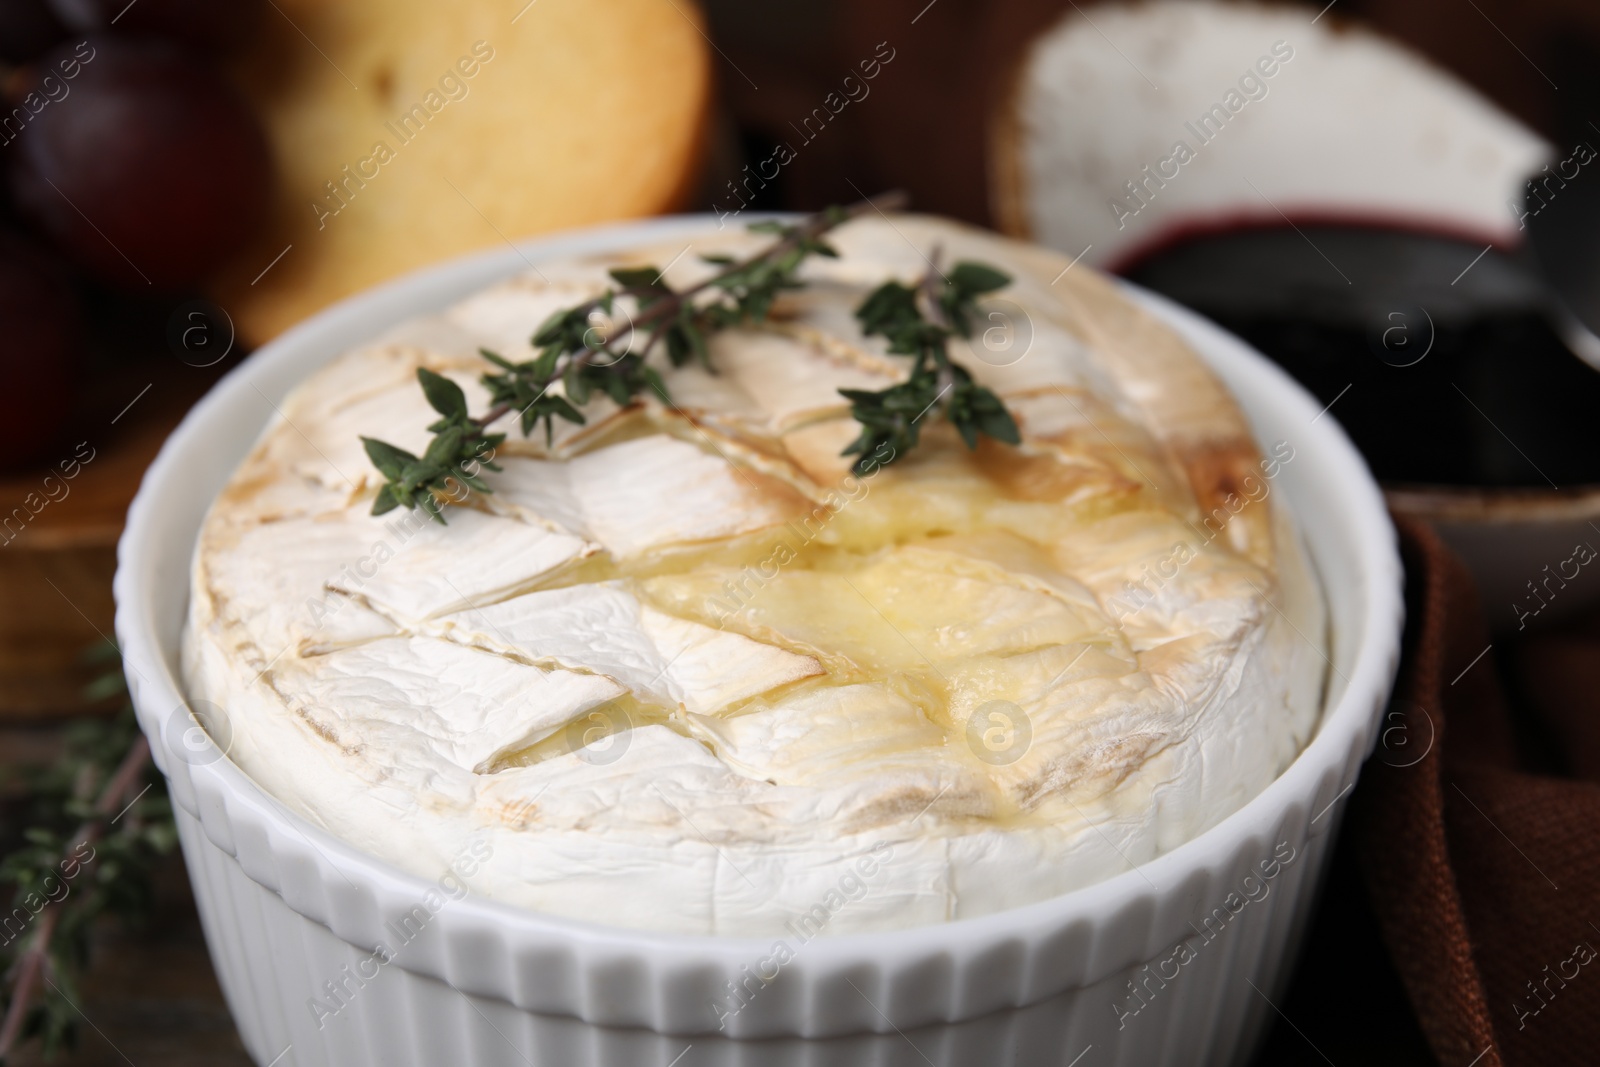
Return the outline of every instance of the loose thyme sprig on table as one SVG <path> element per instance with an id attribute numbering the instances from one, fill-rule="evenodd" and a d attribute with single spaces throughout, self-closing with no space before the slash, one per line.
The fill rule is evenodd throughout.
<path id="1" fill-rule="evenodd" d="M 583 425 L 582 406 L 598 391 L 623 406 L 648 389 L 670 404 L 664 379 L 646 360 L 661 345 L 674 367 L 697 361 L 714 374 L 706 338 L 716 330 L 765 322 L 780 291 L 802 287 L 797 271 L 809 255 L 838 256 L 822 238 L 839 225 L 864 214 L 903 207 L 904 195 L 892 194 L 846 208 L 830 207 L 793 225 L 769 220 L 749 227 L 778 239 L 744 262 L 713 254 L 701 258 L 723 269 L 689 288 L 674 291 L 654 265 L 610 270 L 616 285 L 597 297 L 551 315 L 532 335 L 536 358 L 516 363 L 484 348 L 480 352 L 500 370 L 481 377 L 494 404 L 483 416 L 471 416 L 463 390 L 451 380 L 422 367 L 416 373 L 429 403 L 442 417 L 427 428 L 435 435 L 421 457 L 379 440 L 362 437 L 368 456 L 385 479 L 371 510 L 377 516 L 400 506 L 424 506 L 442 523 L 441 497 L 459 498 L 451 482 L 488 494 L 480 469 L 499 470 L 491 456 L 506 435 L 488 432 L 488 427 L 516 411 L 524 437 L 543 422 L 548 443 L 556 418 Z M 891 281 L 874 291 L 856 312 L 866 333 L 886 336 L 890 352 L 915 358 L 908 381 L 881 391 L 842 390 L 863 432 L 842 454 L 855 455 L 858 474 L 881 444 L 897 459 L 917 443 L 919 421 L 937 407 L 972 448 L 983 434 L 1014 445 L 1019 439 L 1015 424 L 999 398 L 948 357 L 948 338 L 968 335 L 978 297 L 1009 284 L 1009 277 L 991 267 L 963 261 L 945 276 L 932 261 L 929 272 L 914 289 Z M 622 321 L 603 328 L 592 321 L 597 314 L 610 318 L 625 298 L 635 305 Z"/>
<path id="2" fill-rule="evenodd" d="M 171 806 L 129 705 L 114 718 L 77 722 L 68 730 L 65 755 L 51 766 L 28 769 L 20 774 L 25 794 L 0 796 L 0 800 L 25 828 L 17 836 L 0 826 L 0 900 L 6 901 L 0 931 L 0 1066 L 26 1041 L 37 1037 L 47 1055 L 72 1042 L 79 1015 L 76 977 L 90 963 L 91 935 L 100 918 L 109 914 L 136 921 L 149 907 L 153 861 L 177 844 Z M 108 644 L 94 656 L 107 670 L 91 687 L 92 700 L 126 692 L 116 648 Z"/>

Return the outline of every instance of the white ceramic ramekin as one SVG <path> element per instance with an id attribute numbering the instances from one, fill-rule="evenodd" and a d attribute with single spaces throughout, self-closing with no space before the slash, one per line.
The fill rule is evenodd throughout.
<path id="1" fill-rule="evenodd" d="M 1275 366 L 1214 326 L 1145 292 L 1129 292 L 1184 333 L 1239 397 L 1262 442 L 1289 441 L 1296 453 L 1275 482 L 1297 515 L 1326 588 L 1334 631 L 1330 693 L 1321 729 L 1299 759 L 1265 791 L 1204 835 L 1119 877 L 1034 905 L 941 926 L 794 941 L 795 957 L 765 986 L 754 976 L 773 955 L 773 940 L 647 934 L 539 915 L 471 896 L 439 906 L 438 886 L 361 853 L 288 811 L 189 729 L 176 667 L 192 551 L 204 513 L 286 393 L 320 364 L 405 317 L 434 310 L 539 260 L 669 239 L 709 223 L 696 217 L 621 225 L 540 240 L 435 266 L 339 304 L 281 337 L 236 368 L 189 414 L 146 474 L 119 547 L 116 624 L 140 721 L 173 793 L 181 838 L 214 963 L 247 1047 L 262 1067 L 517 1067 L 726 1067 L 730 1065 L 994 1065 L 1229 1064 L 1247 1056 L 1271 1015 L 1316 895 L 1344 800 L 1372 743 L 1397 662 L 1402 609 L 1396 539 L 1377 486 L 1335 420 Z M 749 1002 L 718 1030 L 713 1004 L 729 1004 L 731 981 Z M 388 963 L 373 950 L 405 942 Z"/>

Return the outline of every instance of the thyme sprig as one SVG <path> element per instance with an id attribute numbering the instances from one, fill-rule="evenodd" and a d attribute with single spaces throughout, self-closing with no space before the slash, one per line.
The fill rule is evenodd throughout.
<path id="1" fill-rule="evenodd" d="M 970 336 L 979 297 L 1009 285 L 1010 277 L 992 267 L 969 261 L 958 262 L 947 275 L 938 268 L 935 249 L 926 274 L 914 288 L 891 279 L 872 292 L 855 312 L 865 334 L 885 336 L 892 354 L 912 356 L 914 363 L 908 380 L 881 391 L 841 389 L 841 394 L 851 401 L 851 413 L 863 429 L 843 453 L 858 456 L 856 471 L 862 474 L 871 456 L 885 454 L 900 457 L 918 444 L 921 419 L 938 406 L 969 448 L 976 449 L 980 435 L 1014 445 L 1021 441 L 1017 426 L 997 394 L 973 381 L 972 374 L 949 358 L 948 342 L 954 335 Z"/>
<path id="2" fill-rule="evenodd" d="M 442 417 L 427 428 L 435 435 L 421 457 L 383 441 L 362 437 L 368 456 L 385 479 L 371 510 L 376 516 L 398 507 L 424 507 L 443 523 L 442 501 L 461 498 L 462 488 L 489 494 L 481 470 L 498 470 L 492 455 L 506 434 L 489 432 L 489 427 L 515 412 L 524 437 L 543 424 L 547 443 L 553 439 L 555 420 L 585 424 L 584 405 L 598 393 L 623 406 L 648 391 L 671 403 L 664 380 L 648 359 L 659 348 L 675 368 L 695 362 L 714 373 L 707 338 L 720 329 L 765 322 L 781 292 L 801 287 L 797 272 L 810 255 L 838 256 L 824 236 L 858 215 L 902 208 L 904 195 L 891 194 L 848 207 L 830 207 L 797 223 L 762 221 L 749 228 L 777 239 L 744 262 L 713 254 L 701 259 L 722 268 L 694 286 L 674 291 L 656 266 L 621 267 L 608 272 L 615 284 L 597 297 L 551 314 L 531 336 L 537 356 L 517 363 L 486 349 L 479 350 L 498 370 L 481 376 L 493 404 L 484 415 L 473 417 L 459 385 L 423 367 L 417 375 L 430 406 Z M 1010 283 L 1006 274 L 978 264 L 961 262 L 946 277 L 935 270 L 914 290 L 891 281 L 873 293 L 858 312 L 866 332 L 888 336 L 891 352 L 916 358 L 909 381 L 880 392 L 842 390 L 864 432 L 843 454 L 859 454 L 858 470 L 878 443 L 894 444 L 896 456 L 916 443 L 919 419 L 937 405 L 972 448 L 981 434 L 1016 444 L 1017 429 L 999 399 L 948 358 L 947 340 L 968 333 L 978 297 Z"/>
<path id="3" fill-rule="evenodd" d="M 16 838 L 0 832 L 0 886 L 9 889 L 0 923 L 0 1007 L 0 1065 L 27 1039 L 39 1038 L 46 1056 L 74 1039 L 79 998 L 75 978 L 90 962 L 90 935 L 102 915 L 136 920 L 150 904 L 152 861 L 177 843 L 170 802 L 128 705 L 114 719 L 78 722 L 68 729 L 66 755 L 52 765 L 21 773 L 22 796 L 7 799 L 7 806 L 26 807 L 20 820 L 27 828 Z M 99 658 L 108 663 L 107 673 L 91 687 L 91 697 L 102 698 L 125 690 L 115 647 L 108 644 Z"/>

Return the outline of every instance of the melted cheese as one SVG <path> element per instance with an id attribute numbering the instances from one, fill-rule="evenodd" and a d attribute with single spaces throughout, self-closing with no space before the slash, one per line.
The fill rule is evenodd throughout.
<path id="1" fill-rule="evenodd" d="M 1238 413 L 1187 348 L 1093 282 L 1057 296 L 1052 258 L 944 223 L 854 223 L 837 235 L 844 258 L 807 266 L 812 286 L 785 297 L 770 326 L 726 332 L 713 345 L 718 374 L 662 366 L 672 403 L 591 404 L 589 425 L 507 442 L 491 487 L 433 524 L 419 514 L 367 515 L 378 480 L 358 454 L 363 433 L 420 450 L 429 416 L 413 378 L 418 365 L 452 375 L 481 408 L 479 343 L 525 358 L 527 337 L 548 313 L 604 286 L 604 263 L 559 264 L 493 288 L 339 358 L 293 393 L 209 515 L 197 551 L 183 667 L 190 692 L 228 710 L 236 760 L 270 791 L 357 846 L 428 877 L 473 840 L 490 846 L 473 890 L 546 912 L 670 931 L 769 935 L 815 907 L 864 856 L 888 857 L 867 892 L 829 920 L 829 932 L 886 928 L 980 914 L 1086 884 L 1187 840 L 1263 788 L 1308 739 L 1321 699 L 1322 605 L 1288 516 L 1271 492 L 1210 522 L 1243 471 L 1265 476 Z M 850 311 L 885 276 L 912 277 L 933 245 L 1013 271 L 1012 295 L 1032 319 L 1026 356 L 1001 366 L 968 344 L 954 354 L 1012 405 L 1025 442 L 968 451 L 948 429 L 930 421 L 917 452 L 869 476 L 855 477 L 838 451 L 856 432 L 838 388 L 880 388 L 903 377 L 904 362 L 859 332 Z M 745 251 L 750 237 L 707 234 L 703 250 Z M 710 269 L 685 256 L 669 278 L 688 285 Z M 1149 411 L 1177 412 L 1179 435 Z M 671 259 L 648 249 L 624 262 Z"/>

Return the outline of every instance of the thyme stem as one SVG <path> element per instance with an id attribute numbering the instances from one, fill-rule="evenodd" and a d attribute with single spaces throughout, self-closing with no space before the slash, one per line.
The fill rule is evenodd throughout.
<path id="1" fill-rule="evenodd" d="M 49 947 L 65 905 L 64 900 L 44 909 L 26 948 L 17 961 L 15 982 L 4 1022 L 0 1024 L 0 1064 L 11 1053 L 20 1035 L 38 983 L 44 978 L 49 965 Z M 103 787 L 94 805 L 92 818 L 81 824 L 61 854 L 64 861 L 83 845 L 92 844 L 103 836 L 110 818 L 118 811 L 118 807 L 137 783 L 148 765 L 150 754 L 147 738 L 140 734 Z"/>
<path id="2" fill-rule="evenodd" d="M 665 334 L 667 325 L 698 295 L 714 288 L 758 264 L 772 262 L 818 238 L 845 222 L 869 213 L 903 210 L 909 198 L 903 191 L 892 191 L 844 208 L 812 214 L 790 232 L 750 259 L 732 265 L 687 288 L 655 301 L 635 314 L 599 343 L 571 355 L 545 385 L 553 384 L 568 367 L 589 365 L 601 354 L 614 352 L 614 346 L 646 325 L 655 326 L 639 355 L 647 356 Z M 502 401 L 471 421 L 481 429 L 488 427 L 517 408 L 510 401 Z M 651 290 L 625 286 L 611 295 L 638 297 L 651 295 Z M 577 309 L 585 316 L 604 307 L 605 297 L 586 302 Z"/>

